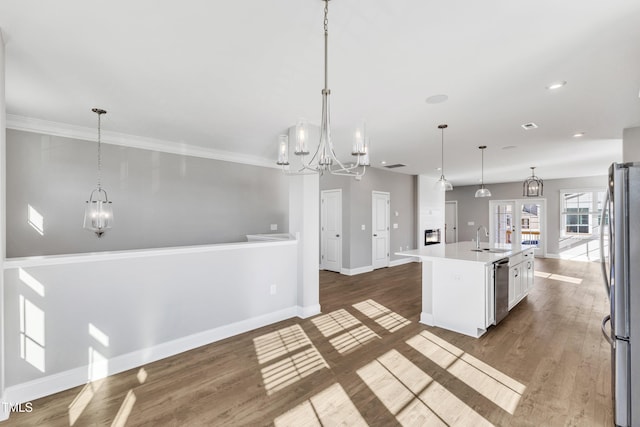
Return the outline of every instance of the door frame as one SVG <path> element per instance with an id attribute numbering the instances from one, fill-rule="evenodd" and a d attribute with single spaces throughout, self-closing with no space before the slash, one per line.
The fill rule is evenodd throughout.
<path id="1" fill-rule="evenodd" d="M 541 230 L 539 247 L 535 249 L 535 256 L 542 257 L 546 257 L 547 247 L 547 207 L 546 198 L 528 198 L 526 199 L 515 199 L 493 200 L 489 200 L 489 219 L 490 243 L 495 245 L 495 235 L 490 231 L 494 230 L 495 222 L 495 218 L 493 214 L 496 204 L 514 204 L 513 223 L 514 232 L 512 235 L 512 242 L 521 242 L 521 233 L 522 221 L 521 214 L 523 204 L 541 204 L 542 214 L 540 218 L 540 222 Z"/>
<path id="2" fill-rule="evenodd" d="M 371 218 L 372 218 L 371 225 L 371 265 L 373 269 L 388 267 L 390 263 L 390 239 L 391 235 L 390 230 L 390 198 L 391 194 L 390 192 L 378 191 L 372 191 Z M 387 203 L 386 208 L 386 229 L 387 227 L 386 250 L 387 255 L 386 258 L 386 265 L 377 267 L 374 265 L 375 255 L 374 234 L 375 214 L 375 205 L 374 200 L 377 195 L 381 195 L 386 196 Z"/>
<path id="3" fill-rule="evenodd" d="M 452 205 L 455 207 L 454 224 L 454 239 L 452 243 L 457 243 L 458 241 L 458 201 L 456 200 L 454 201 L 446 201 L 445 204 L 445 224 L 444 243 L 447 244 L 446 238 L 447 234 L 446 213 L 446 209 L 447 205 Z"/>
<path id="4" fill-rule="evenodd" d="M 335 188 L 337 189 L 321 190 L 320 195 L 320 252 L 319 256 L 320 260 L 319 268 L 322 270 L 326 270 L 325 259 L 326 243 L 324 226 L 326 223 L 326 210 L 324 202 L 326 193 L 338 193 L 340 202 L 338 215 L 340 223 L 339 248 L 340 253 L 338 259 L 339 264 L 337 268 L 328 270 L 329 271 L 333 271 L 341 273 L 343 264 L 343 242 L 342 235 L 343 237 L 342 210 L 342 188 Z"/>

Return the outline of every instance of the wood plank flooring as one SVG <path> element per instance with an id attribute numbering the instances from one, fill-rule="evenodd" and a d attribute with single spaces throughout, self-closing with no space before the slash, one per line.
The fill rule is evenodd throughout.
<path id="1" fill-rule="evenodd" d="M 609 346 L 601 335 L 599 323 L 609 308 L 600 278 L 599 264 L 538 258 L 534 288 L 500 325 L 491 328 L 482 338 L 476 339 L 418 323 L 421 307 L 420 264 L 408 264 L 351 277 L 321 271 L 320 298 L 323 314 L 309 319 L 291 319 L 128 371 L 91 384 L 34 401 L 32 413 L 16 413 L 2 426 L 84 426 L 88 425 L 169 426 L 279 426 L 348 425 L 392 426 L 397 425 L 612 426 Z"/>

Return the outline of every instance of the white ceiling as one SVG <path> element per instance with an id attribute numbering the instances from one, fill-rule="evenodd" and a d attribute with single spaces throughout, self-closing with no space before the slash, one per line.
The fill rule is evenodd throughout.
<path id="1" fill-rule="evenodd" d="M 609 163 L 621 160 L 622 129 L 640 125 L 640 1 L 546 0 L 535 1 L 333 0 L 329 6 L 329 86 L 332 91 L 331 118 L 333 135 L 339 156 L 348 159 L 352 128 L 365 119 L 371 140 L 372 162 L 405 163 L 401 172 L 435 174 L 440 162 L 440 123 L 450 124 L 445 133 L 445 176 L 456 185 L 475 184 L 480 179 L 480 145 L 485 145 L 485 183 L 518 181 L 529 175 L 529 166 L 537 166 L 536 173 L 544 179 L 604 174 Z M 303 116 L 315 124 L 320 121 L 323 60 L 322 29 L 324 3 L 319 0 L 246 0 L 240 1 L 176 0 L 1 0 L 0 24 L 6 44 L 6 93 L 8 114 L 92 128 L 97 121 L 91 107 L 109 110 L 103 121 L 104 130 L 276 160 L 276 137 Z M 448 102 L 432 105 L 425 102 L 427 96 L 448 94 Z M 568 83 L 553 93 L 544 87 L 559 79 Z M 519 125 L 534 121 L 540 128 L 526 131 Z M 586 132 L 583 138 L 571 137 L 576 132 Z"/>

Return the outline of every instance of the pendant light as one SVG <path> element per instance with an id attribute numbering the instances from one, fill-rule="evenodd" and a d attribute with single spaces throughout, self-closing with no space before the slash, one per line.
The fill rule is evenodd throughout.
<path id="1" fill-rule="evenodd" d="M 478 147 L 481 151 L 482 155 L 482 165 L 481 184 L 480 188 L 476 191 L 475 196 L 477 198 L 487 197 L 491 197 L 491 192 L 484 185 L 483 179 L 484 161 L 484 151 L 487 147 L 483 145 Z"/>
<path id="2" fill-rule="evenodd" d="M 108 200 L 107 192 L 101 187 L 101 115 L 106 114 L 105 110 L 94 108 L 91 110 L 98 115 L 98 135 L 97 158 L 97 170 L 98 174 L 97 183 L 97 187 L 91 192 L 90 197 L 86 204 L 84 219 L 84 228 L 95 233 L 100 238 L 106 230 L 112 228 L 113 222 L 113 217 L 112 202 Z"/>
<path id="3" fill-rule="evenodd" d="M 523 184 L 523 197 L 539 197 L 543 196 L 543 180 L 536 176 L 534 172 L 535 167 L 530 167 L 531 171 L 531 177 L 526 178 Z"/>
<path id="4" fill-rule="evenodd" d="M 441 131 L 441 175 L 440 179 L 436 183 L 436 188 L 442 191 L 449 191 L 453 189 L 452 184 L 445 178 L 444 173 L 444 130 L 449 126 L 446 124 L 441 124 L 437 126 Z"/>
<path id="5" fill-rule="evenodd" d="M 369 154 L 369 140 L 364 131 L 364 126 L 356 131 L 351 155 L 356 156 L 356 161 L 351 164 L 344 164 L 337 158 L 331 137 L 330 120 L 330 109 L 329 96 L 331 92 L 328 86 L 328 8 L 329 0 L 323 0 L 325 4 L 324 13 L 324 85 L 322 91 L 322 115 L 320 127 L 320 138 L 319 143 L 310 159 L 304 158 L 311 153 L 307 144 L 309 134 L 306 121 L 300 120 L 296 126 L 295 137 L 295 147 L 294 154 L 301 157 L 302 166 L 299 170 L 290 172 L 287 167 L 289 163 L 288 153 L 289 149 L 289 141 L 287 135 L 280 135 L 278 141 L 278 159 L 276 163 L 282 166 L 285 173 L 292 174 L 319 173 L 329 172 L 334 175 L 352 176 L 359 180 L 365 173 L 366 167 L 370 165 Z"/>

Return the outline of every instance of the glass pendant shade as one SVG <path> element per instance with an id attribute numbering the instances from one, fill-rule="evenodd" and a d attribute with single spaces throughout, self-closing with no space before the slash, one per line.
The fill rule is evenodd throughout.
<path id="1" fill-rule="evenodd" d="M 305 155 L 309 154 L 308 143 L 308 129 L 306 120 L 300 119 L 297 124 L 295 133 L 296 137 L 294 154 L 298 155 Z"/>
<path id="2" fill-rule="evenodd" d="M 530 167 L 532 171 L 532 175 L 525 180 L 523 184 L 523 197 L 539 197 L 543 196 L 543 180 L 538 177 L 534 174 L 535 167 Z"/>
<path id="3" fill-rule="evenodd" d="M 475 195 L 476 198 L 488 197 L 491 197 L 491 193 L 483 184 L 476 192 Z"/>
<path id="4" fill-rule="evenodd" d="M 491 193 L 489 189 L 486 188 L 483 181 L 484 169 L 484 150 L 488 147 L 484 146 L 479 146 L 478 148 L 480 149 L 482 154 L 481 167 L 481 184 L 480 188 L 476 191 L 475 196 L 477 198 L 491 197 Z"/>
<path id="5" fill-rule="evenodd" d="M 445 191 L 449 191 L 453 189 L 453 185 L 443 176 L 445 175 L 441 175 L 440 179 L 436 182 L 436 187 L 438 190 Z"/>
<path id="6" fill-rule="evenodd" d="M 288 135 L 279 135 L 278 146 L 278 158 L 277 165 L 289 165 L 288 155 L 289 153 L 289 144 Z"/>
<path id="7" fill-rule="evenodd" d="M 108 229 L 112 228 L 113 222 L 113 215 L 112 202 L 108 200 L 107 192 L 101 188 L 96 188 L 91 193 L 89 201 L 86 202 L 86 206 L 84 218 L 84 228 L 94 232 L 99 238 Z"/>

